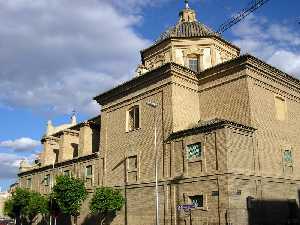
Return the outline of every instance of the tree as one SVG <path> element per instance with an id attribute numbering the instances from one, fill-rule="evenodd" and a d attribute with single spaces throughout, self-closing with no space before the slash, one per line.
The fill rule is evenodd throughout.
<path id="1" fill-rule="evenodd" d="M 5 214 L 12 218 L 16 219 L 16 224 L 19 225 L 21 222 L 23 220 L 30 224 L 32 224 L 34 219 L 39 215 L 39 214 L 44 215 L 48 213 L 48 203 L 47 198 L 36 192 L 31 191 L 27 189 L 17 188 L 16 190 L 9 199 L 5 202 L 5 206 L 4 208 Z"/>
<path id="2" fill-rule="evenodd" d="M 48 205 L 48 199 L 40 194 L 40 193 L 35 192 L 31 192 L 30 195 L 29 201 L 27 206 L 24 208 L 23 213 L 26 219 L 29 224 L 32 224 L 37 215 L 41 215 L 43 216 L 48 214 L 49 210 Z"/>
<path id="3" fill-rule="evenodd" d="M 55 200 L 57 203 L 62 213 L 69 215 L 74 217 L 74 224 L 77 224 L 77 217 L 80 213 L 80 209 L 82 204 L 88 195 L 83 181 L 82 180 L 67 176 L 58 176 L 56 179 L 56 183 L 53 188 L 53 192 L 52 195 Z"/>
<path id="4" fill-rule="evenodd" d="M 13 219 L 16 219 L 16 217 L 15 213 L 13 209 L 13 203 L 12 199 L 7 199 L 9 200 L 5 201 L 4 206 L 4 215 L 5 215 Z"/>
<path id="5" fill-rule="evenodd" d="M 114 189 L 109 187 L 99 187 L 101 188 L 97 188 L 90 202 L 90 206 L 89 207 L 92 214 L 97 215 L 100 217 L 100 224 L 103 225 L 107 220 L 110 216 L 114 216 L 117 211 L 121 210 L 125 202 L 125 200 L 120 191 Z"/>

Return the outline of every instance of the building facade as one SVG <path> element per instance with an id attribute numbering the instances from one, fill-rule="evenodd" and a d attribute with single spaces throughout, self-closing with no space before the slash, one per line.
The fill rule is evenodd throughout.
<path id="1" fill-rule="evenodd" d="M 2 219 L 7 218 L 4 214 L 4 206 L 5 202 L 9 197 L 9 193 L 7 192 L 1 192 L 0 190 L 0 222 L 1 220 Z"/>
<path id="2" fill-rule="evenodd" d="M 293 77 L 250 55 L 240 55 L 239 48 L 230 43 L 209 28 L 197 21 L 195 11 L 187 6 L 180 13 L 179 23 L 165 31 L 152 46 L 141 51 L 142 64 L 138 67 L 135 78 L 93 98 L 102 106 L 100 116 L 78 124 L 73 116 L 71 123 L 56 128 L 49 122 L 46 134 L 42 139 L 44 149 L 34 166 L 24 162 L 20 166 L 19 185 L 47 194 L 51 190 L 56 174 L 72 175 L 84 179 L 90 194 L 98 186 L 110 186 L 120 189 L 126 198 L 126 204 L 110 224 L 151 225 L 156 223 L 156 206 L 155 177 L 158 176 L 158 212 L 160 225 L 220 225 L 231 224 L 235 225 L 264 224 L 299 224 L 300 150 L 300 81 Z M 83 207 L 79 220 L 81 224 L 92 224 L 92 219 L 88 211 L 88 201 Z M 182 205 L 193 205 L 192 210 L 182 210 Z"/>

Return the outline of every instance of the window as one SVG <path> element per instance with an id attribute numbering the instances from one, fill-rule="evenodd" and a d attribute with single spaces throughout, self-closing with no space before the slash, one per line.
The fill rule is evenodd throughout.
<path id="1" fill-rule="evenodd" d="M 70 176 L 70 170 L 65 170 L 64 172 L 64 176 Z"/>
<path id="2" fill-rule="evenodd" d="M 139 106 L 135 106 L 133 107 L 128 111 L 127 116 L 127 131 L 130 131 L 135 130 L 140 128 L 140 111 Z"/>
<path id="3" fill-rule="evenodd" d="M 93 175 L 92 166 L 93 165 L 90 165 L 86 167 L 86 175 L 87 177 L 91 177 Z"/>
<path id="4" fill-rule="evenodd" d="M 130 156 L 128 159 L 128 170 L 132 171 L 130 170 L 136 170 L 137 168 L 137 156 Z"/>
<path id="5" fill-rule="evenodd" d="M 128 158 L 127 171 L 127 181 L 130 182 L 136 182 L 138 178 L 138 160 L 137 155 L 133 156 L 129 156 Z"/>
<path id="6" fill-rule="evenodd" d="M 189 69 L 193 70 L 193 71 L 197 72 L 200 70 L 198 69 L 199 67 L 198 63 L 199 64 L 198 58 L 189 58 L 188 61 L 188 65 Z"/>
<path id="7" fill-rule="evenodd" d="M 203 195 L 194 195 L 196 196 L 191 196 L 189 197 L 191 202 L 196 208 L 200 208 L 204 206 Z"/>
<path id="8" fill-rule="evenodd" d="M 86 187 L 90 189 L 91 188 L 92 188 L 94 180 L 93 179 L 93 169 L 92 165 L 88 165 L 90 166 L 86 166 L 85 171 L 85 183 Z"/>
<path id="9" fill-rule="evenodd" d="M 283 121 L 286 119 L 286 115 L 287 111 L 286 103 L 285 99 L 279 96 L 275 96 L 275 104 L 276 112 L 276 116 L 278 120 Z"/>
<path id="10" fill-rule="evenodd" d="M 47 174 L 44 179 L 44 182 L 45 186 L 49 186 L 51 181 L 51 179 L 50 174 Z"/>
<path id="11" fill-rule="evenodd" d="M 190 160 L 196 159 L 201 157 L 202 153 L 201 143 L 195 143 L 197 144 L 193 144 L 187 145 L 187 159 Z"/>
<path id="12" fill-rule="evenodd" d="M 71 146 L 72 146 L 73 154 L 73 158 L 75 158 L 79 156 L 79 146 L 78 148 L 79 145 L 75 143 L 72 143 Z"/>
<path id="13" fill-rule="evenodd" d="M 31 178 L 27 178 L 27 188 L 31 188 L 32 186 L 32 178 L 30 177 Z"/>
<path id="14" fill-rule="evenodd" d="M 53 151 L 55 155 L 55 162 L 56 164 L 59 160 L 59 149 L 53 149 Z"/>
<path id="15" fill-rule="evenodd" d="M 212 196 L 219 196 L 219 191 L 212 191 Z"/>
<path id="16" fill-rule="evenodd" d="M 293 162 L 292 151 L 288 149 L 289 150 L 284 150 L 283 154 L 283 158 L 284 162 L 288 164 L 292 164 Z"/>

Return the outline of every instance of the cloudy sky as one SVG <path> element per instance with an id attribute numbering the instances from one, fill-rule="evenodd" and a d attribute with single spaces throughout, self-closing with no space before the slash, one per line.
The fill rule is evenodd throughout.
<path id="1" fill-rule="evenodd" d="M 80 121 L 100 113 L 100 109 L 91 98 L 117 84 L 131 78 L 139 61 L 139 50 L 149 46 L 167 27 L 176 23 L 179 10 L 183 7 L 183 0 L 63 0 L 0 0 L 0 157 L 0 184 L 4 189 L 15 180 L 19 161 L 26 158 L 30 160 L 34 158 L 41 148 L 39 141 L 45 130 L 46 120 L 51 119 L 57 124 L 68 121 L 72 110 L 76 110 Z M 223 37 L 241 47 L 243 53 L 250 53 L 274 65 L 296 77 L 300 78 L 300 3 L 295 0 L 280 1 L 276 0 L 271 0 L 266 5 L 230 30 L 225 33 Z M 190 6 L 197 10 L 200 21 L 215 29 L 227 19 L 248 4 L 249 0 L 191 0 Z"/>

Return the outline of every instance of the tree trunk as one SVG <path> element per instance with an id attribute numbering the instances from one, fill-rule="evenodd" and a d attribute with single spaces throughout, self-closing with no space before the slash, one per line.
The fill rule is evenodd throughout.
<path id="1" fill-rule="evenodd" d="M 21 219 L 20 215 L 16 215 L 16 225 L 21 225 Z"/>
<path id="2" fill-rule="evenodd" d="M 105 216 L 100 216 L 100 224 L 103 225 L 105 224 Z"/>
<path id="3" fill-rule="evenodd" d="M 74 225 L 77 225 L 77 216 L 75 214 L 74 219 Z"/>

